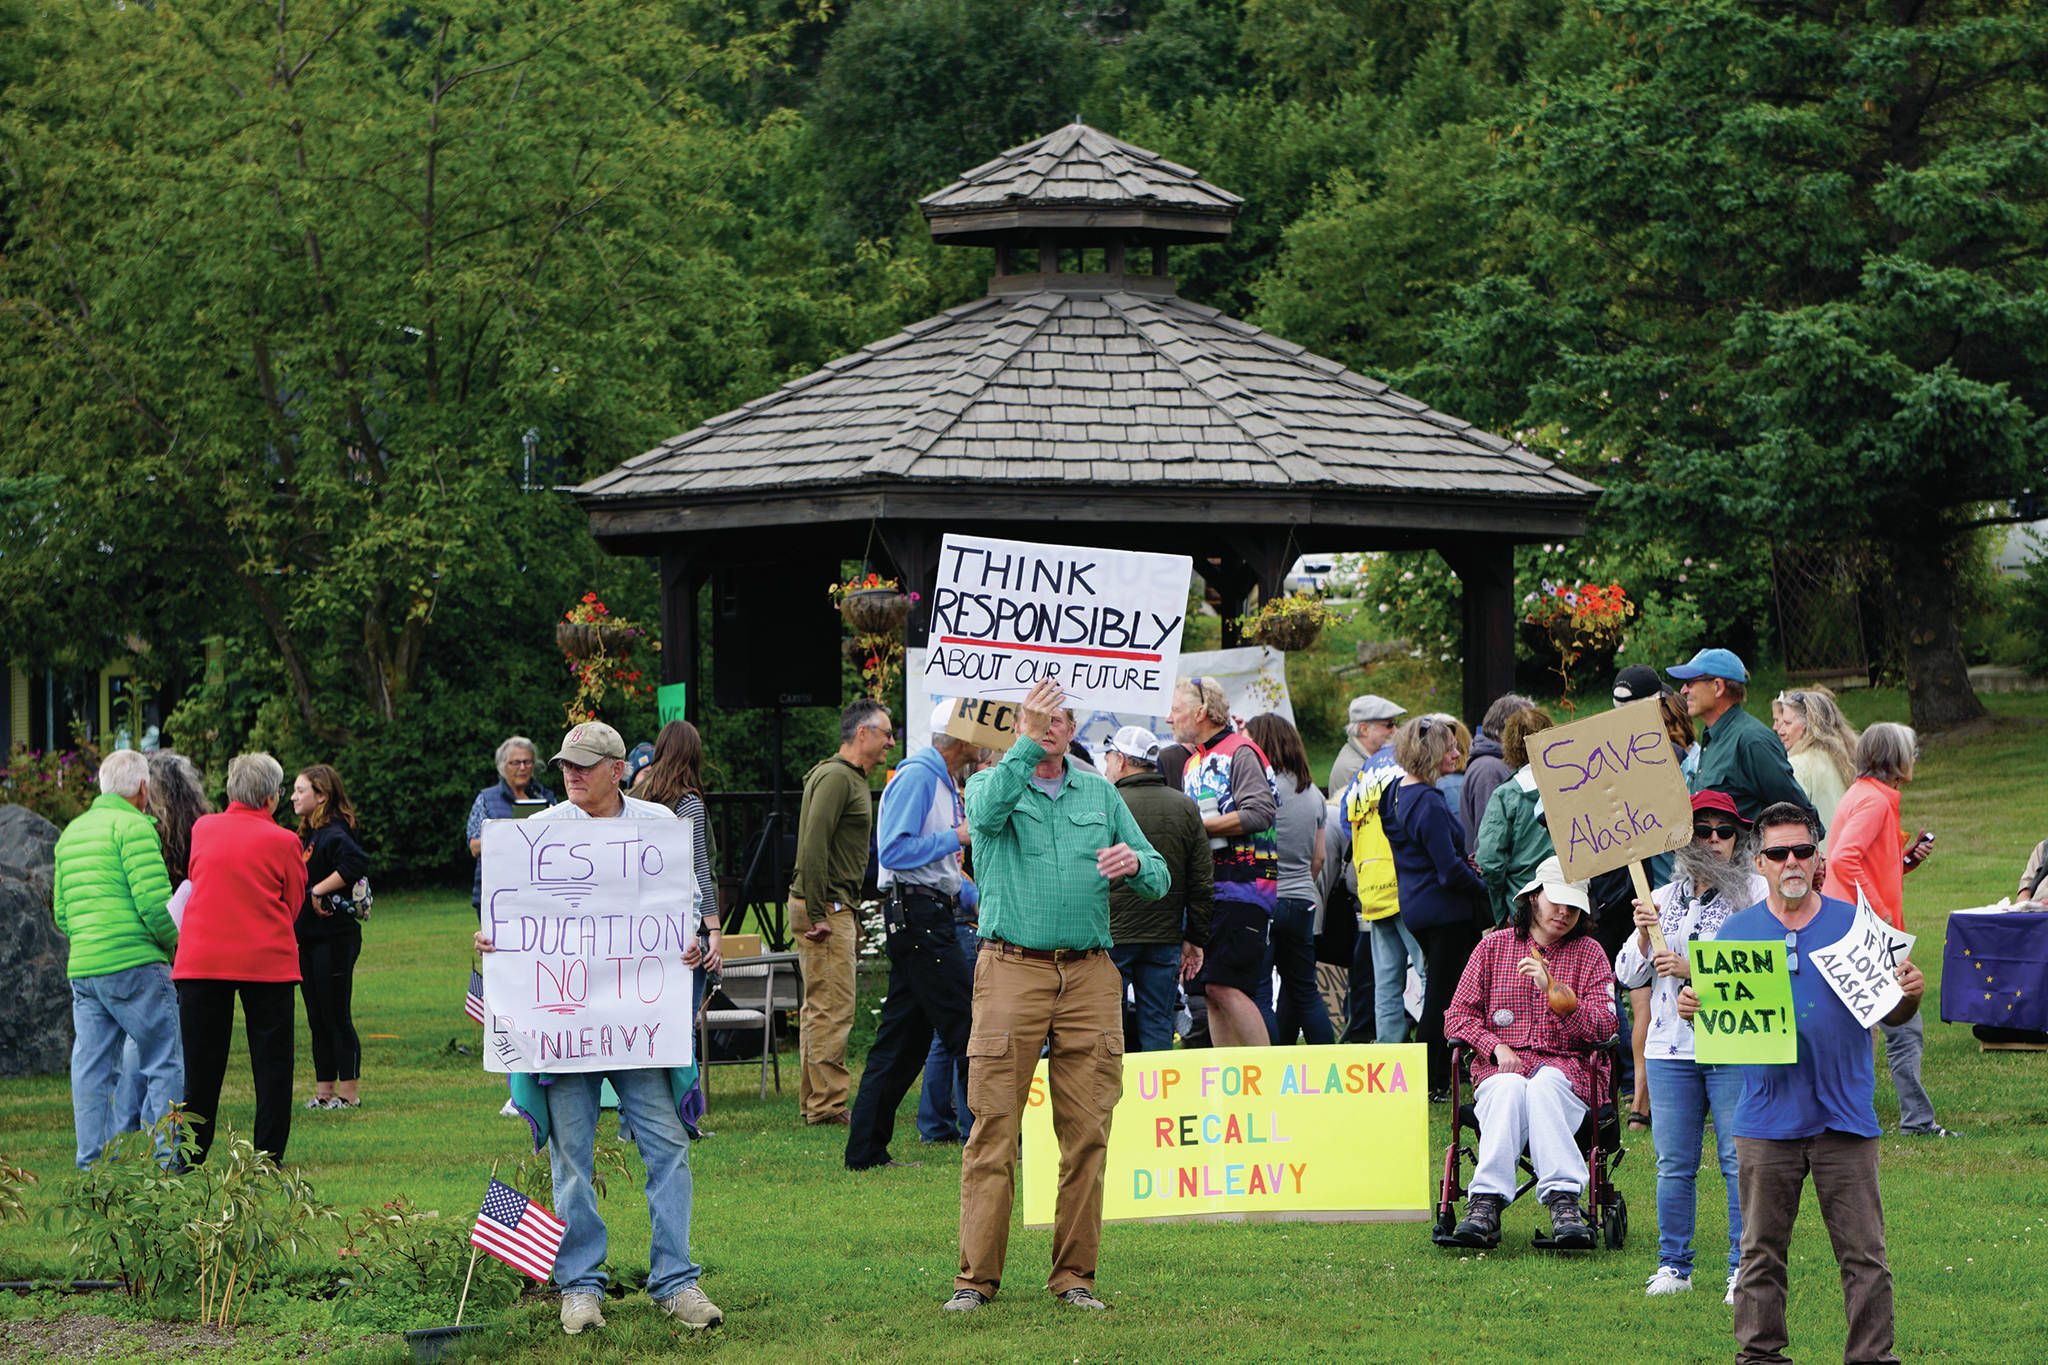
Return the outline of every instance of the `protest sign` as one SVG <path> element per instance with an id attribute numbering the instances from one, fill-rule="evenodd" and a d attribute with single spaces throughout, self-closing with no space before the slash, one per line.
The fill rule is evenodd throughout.
<path id="1" fill-rule="evenodd" d="M 1104 1177 L 1103 1221 L 1268 1221 L 1302 1218 L 1326 1221 L 1419 1221 L 1428 1217 L 1433 1195 L 1429 1174 L 1426 1057 L 1422 1045 L 1220 1049 L 1124 1055 L 1123 1092 L 1113 1118 Z M 1025 1227 L 1051 1226 L 1056 1203 L 1058 1155 L 1045 1062 L 1038 1063 L 1022 1120 Z"/>
<path id="2" fill-rule="evenodd" d="M 1527 749 L 1550 832 L 1567 880 L 1576 882 L 1689 843 L 1691 836 L 1691 801 L 1657 702 L 1653 697 L 1532 736 Z"/>
<path id="3" fill-rule="evenodd" d="M 947 734 L 983 748 L 1006 752 L 1015 741 L 1017 708 L 1011 703 L 982 700 L 962 699 L 956 703 L 953 715 L 946 728 Z"/>
<path id="4" fill-rule="evenodd" d="M 694 821 L 689 819 L 607 820 L 491 820 L 484 824 L 482 927 L 497 947 L 481 959 L 486 1025 L 485 1066 L 490 1071 L 576 1072 L 627 1066 L 682 1066 L 691 1063 L 692 972 L 681 961 L 695 933 Z"/>
<path id="5" fill-rule="evenodd" d="M 661 684 L 656 690 L 656 697 L 659 722 L 663 725 L 686 718 L 687 684 L 683 683 Z"/>
<path id="6" fill-rule="evenodd" d="M 940 695 L 1004 701 L 1020 700 L 1040 680 L 1050 678 L 1066 689 L 1069 704 L 1164 712 L 1179 664 L 1179 651 L 1193 563 L 1185 556 L 1043 544 L 947 534 L 943 540 L 921 685 Z"/>
<path id="7" fill-rule="evenodd" d="M 1771 941 L 1694 941 L 1687 943 L 1692 969 L 1692 988 L 1702 1002 L 1693 1022 L 1696 1061 L 1702 1064 L 1789 1064 L 1797 1061 L 1797 1032 L 1786 947 Z"/>
<path id="8" fill-rule="evenodd" d="M 1896 966 L 1910 953 L 1915 937 L 1884 923 L 1869 906 L 1859 887 L 1858 912 L 1848 932 L 1833 944 L 1812 950 L 1807 957 L 1862 1027 L 1870 1028 L 1896 1008 L 1904 996 L 1896 976 Z"/>

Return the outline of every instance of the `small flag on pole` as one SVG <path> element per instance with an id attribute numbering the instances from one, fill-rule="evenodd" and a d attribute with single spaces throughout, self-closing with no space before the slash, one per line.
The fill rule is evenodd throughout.
<path id="1" fill-rule="evenodd" d="M 538 1280 L 547 1279 L 566 1229 L 564 1223 L 493 1177 L 470 1240 L 477 1247 Z"/>
<path id="2" fill-rule="evenodd" d="M 482 994 L 483 982 L 480 972 L 473 970 L 470 974 L 465 1002 L 465 1013 L 479 1024 L 486 1023 L 485 1008 Z"/>

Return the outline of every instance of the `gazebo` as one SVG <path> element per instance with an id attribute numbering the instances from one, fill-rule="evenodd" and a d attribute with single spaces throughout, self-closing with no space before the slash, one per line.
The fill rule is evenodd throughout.
<path id="1" fill-rule="evenodd" d="M 1226 240 L 1242 201 L 1185 167 L 1078 123 L 1003 153 L 920 202 L 935 241 L 993 249 L 987 296 L 906 328 L 637 456 L 573 491 L 609 552 L 659 556 L 663 581 L 664 675 L 698 697 L 698 589 L 717 573 L 738 602 L 751 584 L 766 585 L 775 610 L 734 630 L 734 650 L 777 701 L 813 699 L 776 681 L 814 648 L 836 657 L 837 633 L 817 564 L 884 555 L 922 602 L 906 624 L 906 644 L 923 645 L 941 535 L 949 530 L 1019 539 L 1187 553 L 1225 604 L 1225 644 L 1237 642 L 1233 615 L 1254 589 L 1273 595 L 1298 552 L 1436 547 L 1463 581 L 1464 714 L 1472 721 L 1514 679 L 1513 545 L 1579 535 L 1597 488 L 1513 443 L 1175 292 L 1168 249 Z"/>

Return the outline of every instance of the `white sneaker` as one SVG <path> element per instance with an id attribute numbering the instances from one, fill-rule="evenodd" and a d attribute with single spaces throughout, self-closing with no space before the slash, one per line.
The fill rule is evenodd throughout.
<path id="1" fill-rule="evenodd" d="M 514 1101 L 508 1098 L 499 1112 L 500 1117 L 520 1117 L 520 1113 Z"/>
<path id="2" fill-rule="evenodd" d="M 606 1325 L 601 1311 L 602 1295 L 590 1292 L 570 1292 L 562 1295 L 560 1317 L 563 1332 L 570 1335 L 580 1334 L 588 1327 L 602 1327 Z"/>
<path id="3" fill-rule="evenodd" d="M 1648 1280 L 1645 1292 L 1647 1296 L 1663 1296 L 1692 1291 L 1693 1287 L 1690 1275 L 1683 1273 L 1669 1266 L 1660 1266 Z"/>
<path id="4" fill-rule="evenodd" d="M 1733 1306 L 1735 1299 L 1735 1291 L 1737 1279 L 1737 1274 L 1732 1272 L 1727 1276 L 1727 1286 L 1723 1301 L 1725 1306 Z"/>
<path id="5" fill-rule="evenodd" d="M 700 1329 L 721 1325 L 723 1316 L 722 1311 L 712 1303 L 697 1284 L 692 1283 L 668 1298 L 658 1301 L 657 1305 L 663 1313 L 682 1322 L 687 1328 Z"/>

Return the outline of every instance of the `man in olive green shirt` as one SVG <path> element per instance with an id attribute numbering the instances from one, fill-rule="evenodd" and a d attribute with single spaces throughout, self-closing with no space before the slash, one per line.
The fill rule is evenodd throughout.
<path id="1" fill-rule="evenodd" d="M 1001 761 L 971 778 L 964 794 L 980 897 L 981 946 L 976 964 L 969 1055 L 968 1106 L 976 1118 L 963 1158 L 959 1274 L 947 1310 L 972 1311 L 989 1303 L 1000 1285 L 1011 1219 L 1018 1131 L 1040 1049 L 1048 1040 L 1048 1082 L 1060 1152 L 1050 1291 L 1069 1307 L 1104 1309 L 1093 1289 L 1101 1237 L 1102 1184 L 1108 1135 L 1122 1080 L 1121 976 L 1109 955 L 1109 892 L 1119 881 L 1151 900 L 1167 894 L 1171 875 L 1108 780 L 1068 764 L 1074 722 L 1058 685 L 1041 681 L 1020 705 L 1015 743 Z"/>
<path id="2" fill-rule="evenodd" d="M 865 697 L 849 705 L 842 714 L 839 753 L 814 767 L 806 777 L 798 827 L 798 851 L 788 906 L 806 995 L 800 1018 L 800 1110 L 805 1123 L 847 1125 L 850 1082 L 845 1053 L 855 1005 L 856 912 L 867 867 L 873 807 L 867 775 L 895 743 L 894 728 L 883 704 Z"/>

